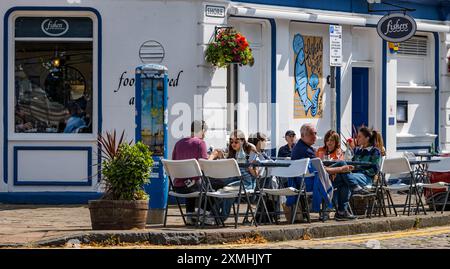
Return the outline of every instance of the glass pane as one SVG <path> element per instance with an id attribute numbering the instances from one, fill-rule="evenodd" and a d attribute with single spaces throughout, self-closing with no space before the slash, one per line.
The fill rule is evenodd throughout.
<path id="1" fill-rule="evenodd" d="M 15 45 L 15 132 L 20 133 L 92 133 L 93 102 L 92 97 L 92 72 L 93 68 L 92 53 L 92 42 L 45 42 L 17 41 Z"/>
<path id="2" fill-rule="evenodd" d="M 148 146 L 155 156 L 163 156 L 164 152 L 164 99 L 163 78 L 158 78 L 154 79 L 142 79 L 142 93 L 141 100 L 142 104 L 141 109 L 141 130 L 142 142 Z"/>

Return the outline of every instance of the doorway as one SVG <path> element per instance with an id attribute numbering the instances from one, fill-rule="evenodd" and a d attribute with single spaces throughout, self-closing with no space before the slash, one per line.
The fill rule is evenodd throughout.
<path id="1" fill-rule="evenodd" d="M 369 118 L 369 99 L 368 95 L 369 81 L 369 72 L 368 68 L 361 68 L 352 68 L 352 123 L 355 128 L 359 128 L 361 126 L 369 126 L 368 118 Z"/>

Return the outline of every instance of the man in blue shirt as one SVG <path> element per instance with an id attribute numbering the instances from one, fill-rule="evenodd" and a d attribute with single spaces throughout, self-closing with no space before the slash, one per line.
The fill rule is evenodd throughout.
<path id="1" fill-rule="evenodd" d="M 308 123 L 302 126 L 300 131 L 301 133 L 301 137 L 292 150 L 291 157 L 292 160 L 296 160 L 306 158 L 311 158 L 311 159 L 316 157 L 315 152 L 315 151 L 312 146 L 313 145 L 314 145 L 317 139 L 317 130 L 312 124 Z"/>
<path id="2" fill-rule="evenodd" d="M 348 199 L 350 196 L 351 192 L 345 178 L 349 172 L 353 170 L 354 166 L 346 165 L 345 163 L 341 163 L 338 167 L 325 167 L 325 169 L 329 175 L 340 174 L 333 182 L 333 185 L 337 190 L 334 195 L 333 199 L 337 200 L 337 211 L 335 215 L 336 220 L 351 220 L 357 218 L 348 211 Z M 311 159 L 316 158 L 315 150 L 312 146 L 317 142 L 317 131 L 313 124 L 307 123 L 301 127 L 301 138 L 292 150 L 291 160 L 296 160 L 305 158 L 309 158 Z M 307 192 L 311 191 L 313 187 L 313 181 L 306 177 L 305 183 Z M 298 188 L 300 183 L 298 179 L 291 183 L 297 186 L 294 187 Z"/>
<path id="3" fill-rule="evenodd" d="M 285 158 L 287 157 L 291 157 L 292 150 L 295 145 L 296 141 L 296 135 L 294 131 L 290 130 L 288 130 L 285 134 L 285 139 L 287 143 L 287 144 L 279 148 L 278 155 L 276 156 Z"/>

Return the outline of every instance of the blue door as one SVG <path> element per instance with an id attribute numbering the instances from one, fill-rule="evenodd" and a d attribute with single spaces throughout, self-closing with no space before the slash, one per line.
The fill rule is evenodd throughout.
<path id="1" fill-rule="evenodd" d="M 357 129 L 361 126 L 369 126 L 368 117 L 368 109 L 369 105 L 368 100 L 368 68 L 352 68 L 352 123 Z"/>

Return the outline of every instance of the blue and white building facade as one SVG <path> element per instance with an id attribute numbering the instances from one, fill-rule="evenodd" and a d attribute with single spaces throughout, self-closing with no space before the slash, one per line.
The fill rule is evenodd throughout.
<path id="1" fill-rule="evenodd" d="M 394 1 L 399 5 L 416 10 L 408 13 L 417 21 L 417 34 L 396 52 L 377 35 L 376 24 L 386 12 L 368 13 L 367 0 L 249 0 L 245 1 L 157 0 L 45 0 L 3 0 L 0 5 L 3 23 L 0 33 L 2 44 L 0 81 L 2 82 L 0 139 L 0 203 L 78 203 L 99 197 L 96 138 L 98 134 L 115 129 L 120 132 L 124 129 L 129 139 L 135 138 L 135 110 L 134 69 L 140 64 L 154 62 L 167 66 L 169 71 L 168 108 L 169 137 L 168 156 L 178 138 L 191 132 L 187 127 L 194 118 L 206 120 L 210 127 L 206 140 L 210 146 L 225 147 L 228 135 L 236 127 L 248 134 L 261 130 L 270 137 L 272 149 L 284 145 L 284 132 L 289 129 L 297 131 L 304 122 L 316 123 L 320 136 L 333 127 L 348 135 L 355 123 L 362 122 L 381 131 L 384 136 L 388 155 L 394 156 L 406 151 L 428 151 L 432 146 L 450 152 L 450 77 L 448 55 L 450 44 L 450 1 L 432 0 L 416 0 Z M 232 26 L 245 35 L 250 43 L 255 59 L 254 67 L 213 68 L 204 61 L 204 52 L 217 27 Z M 308 63 L 308 95 L 317 114 L 312 115 L 296 95 L 300 65 L 296 66 L 299 52 L 294 45 L 297 34 L 304 38 L 305 52 L 311 54 Z M 330 75 L 329 38 L 330 25 L 342 25 L 342 66 L 336 68 L 336 89 L 331 89 L 326 79 Z M 72 128 L 67 128 L 66 120 L 73 113 L 83 118 L 83 123 L 74 120 Z M 386 5 L 374 4 L 373 9 L 389 9 Z M 336 126 L 332 126 L 332 113 L 337 115 Z M 332 90 L 336 95 L 336 105 L 331 103 Z"/>

